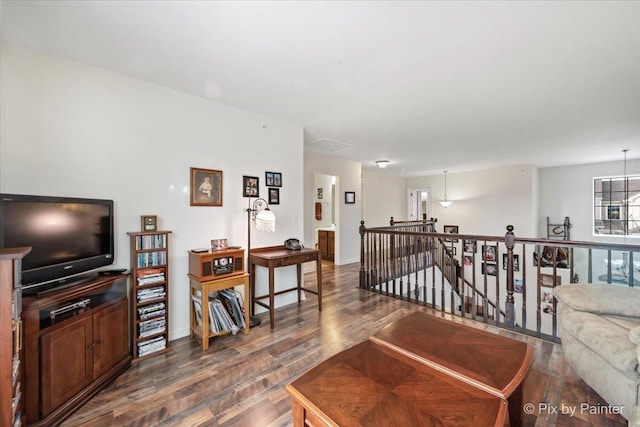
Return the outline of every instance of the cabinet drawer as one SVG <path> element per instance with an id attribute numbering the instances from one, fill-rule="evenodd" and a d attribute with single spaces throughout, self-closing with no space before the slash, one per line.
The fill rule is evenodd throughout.
<path id="1" fill-rule="evenodd" d="M 284 266 L 289 265 L 293 265 L 305 262 L 314 261 L 318 260 L 317 259 L 317 255 L 315 254 L 301 254 L 301 255 L 293 257 L 289 257 L 282 259 L 282 265 Z"/>

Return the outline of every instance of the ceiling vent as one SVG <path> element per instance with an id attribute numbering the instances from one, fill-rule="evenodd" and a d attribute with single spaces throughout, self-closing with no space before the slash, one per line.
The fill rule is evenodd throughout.
<path id="1" fill-rule="evenodd" d="M 353 146 L 342 142 L 326 138 L 320 138 L 310 142 L 305 142 L 306 147 L 315 149 L 327 152 L 333 152 L 331 153 L 342 151 L 353 147 Z"/>

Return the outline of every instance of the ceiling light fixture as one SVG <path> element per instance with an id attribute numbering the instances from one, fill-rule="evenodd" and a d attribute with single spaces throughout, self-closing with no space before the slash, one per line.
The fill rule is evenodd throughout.
<path id="1" fill-rule="evenodd" d="M 443 207 L 446 208 L 450 206 L 453 202 L 454 201 L 449 201 L 447 198 L 447 172 L 448 171 L 444 170 L 444 199 L 437 202 Z"/>
<path id="2" fill-rule="evenodd" d="M 375 162 L 380 169 L 384 169 L 390 162 L 391 161 L 385 160 L 379 160 Z"/>

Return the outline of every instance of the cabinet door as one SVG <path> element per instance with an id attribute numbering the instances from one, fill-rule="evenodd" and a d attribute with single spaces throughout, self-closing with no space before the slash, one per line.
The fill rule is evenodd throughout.
<path id="1" fill-rule="evenodd" d="M 123 300 L 95 313 L 93 317 L 94 343 L 94 377 L 97 378 L 119 362 L 129 354 L 128 318 L 127 301 Z"/>
<path id="2" fill-rule="evenodd" d="M 93 353 L 91 349 L 92 339 L 92 317 L 86 317 L 71 322 L 60 328 L 55 328 L 41 337 L 41 373 L 42 417 L 46 417 L 57 408 L 78 393 L 93 381 Z"/>
<path id="3" fill-rule="evenodd" d="M 327 251 L 328 258 L 333 261 L 334 260 L 334 256 L 335 238 L 334 239 L 335 234 L 332 230 L 331 232 L 328 232 Z"/>
<path id="4" fill-rule="evenodd" d="M 326 258 L 328 255 L 328 235 L 326 231 L 320 231 L 318 232 L 319 250 L 321 254 L 322 258 Z"/>

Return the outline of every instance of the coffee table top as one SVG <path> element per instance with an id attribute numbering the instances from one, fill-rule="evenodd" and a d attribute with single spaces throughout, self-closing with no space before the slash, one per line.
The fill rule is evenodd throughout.
<path id="1" fill-rule="evenodd" d="M 443 373 L 412 358 L 369 340 L 361 343 L 330 358 L 312 369 L 285 387 L 287 391 L 305 407 L 310 410 L 327 425 L 344 427 L 373 425 L 390 426 L 445 425 L 450 426 L 491 425 L 504 426 L 506 414 L 506 400 Z"/>
<path id="2" fill-rule="evenodd" d="M 421 312 L 414 312 L 388 325 L 371 337 L 372 341 L 392 349 L 429 366 L 502 398 L 508 398 L 523 380 L 528 369 L 531 358 L 531 347 L 526 343 L 446 320 Z"/>

